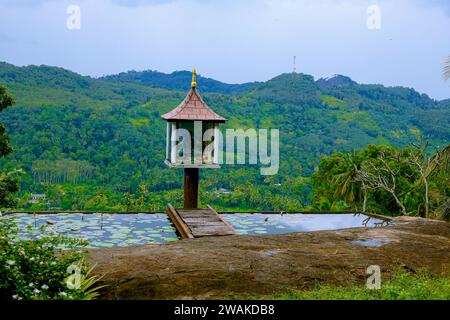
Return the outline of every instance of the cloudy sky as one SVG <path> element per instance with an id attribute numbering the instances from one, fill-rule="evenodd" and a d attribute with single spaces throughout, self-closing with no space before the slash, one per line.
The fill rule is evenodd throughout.
<path id="1" fill-rule="evenodd" d="M 341 74 L 346 75 L 361 83 L 379 83 L 391 86 L 398 85 L 412 87 L 437 99 L 450 98 L 450 81 L 445 82 L 442 77 L 442 66 L 446 57 L 450 55 L 450 0 L 444 0 L 185 0 L 0 0 L 0 60 L 18 65 L 43 64 L 63 67 L 85 75 L 98 76 L 132 70 L 155 70 L 167 72 L 197 68 L 200 74 L 230 83 L 267 80 L 281 73 L 293 71 L 293 56 L 297 56 L 297 71 L 310 74 L 317 78 Z M 67 8 L 75 4 L 80 10 L 80 29 L 76 29 L 76 16 Z"/>

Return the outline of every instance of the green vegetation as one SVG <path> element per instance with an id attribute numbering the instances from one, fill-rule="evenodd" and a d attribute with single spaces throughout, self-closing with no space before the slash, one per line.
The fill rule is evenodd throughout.
<path id="1" fill-rule="evenodd" d="M 427 155 L 427 144 L 420 139 L 420 143 L 405 148 L 371 145 L 363 149 L 348 153 L 337 152 L 330 156 L 323 157 L 320 161 L 318 170 L 313 174 L 314 201 L 312 207 L 318 210 L 333 210 L 350 206 L 355 210 L 383 213 L 392 212 L 432 218 L 449 219 L 449 178 L 450 170 L 448 170 L 450 150 L 450 145 L 437 151 L 435 155 Z"/>
<path id="2" fill-rule="evenodd" d="M 165 124 L 160 115 L 174 108 L 184 98 L 190 82 L 190 73 L 182 72 L 167 75 L 152 71 L 125 73 L 98 79 L 88 78 L 60 68 L 44 66 L 18 67 L 0 62 L 0 83 L 6 85 L 17 101 L 17 105 L 0 113 L 0 121 L 8 128 L 15 151 L 0 161 L 5 173 L 19 167 L 26 174 L 21 177 L 18 208 L 33 210 L 47 209 L 76 210 L 149 210 L 162 211 L 169 201 L 177 206 L 182 204 L 182 170 L 168 169 L 163 164 L 165 153 Z M 411 89 L 358 84 L 347 77 L 341 76 L 316 81 L 310 76 L 302 74 L 283 74 L 266 82 L 237 85 L 227 85 L 211 79 L 198 77 L 198 86 L 205 101 L 216 111 L 230 121 L 222 128 L 280 128 L 280 171 L 276 176 L 260 176 L 258 165 L 224 165 L 221 170 L 201 170 L 200 203 L 212 205 L 220 210 L 314 210 L 322 208 L 345 209 L 355 207 L 350 199 L 324 198 L 320 191 L 313 191 L 312 173 L 318 168 L 321 157 L 331 155 L 335 152 L 351 152 L 372 144 L 405 147 L 413 135 L 428 136 L 431 145 L 444 147 L 449 141 L 450 101 L 436 101 Z M 401 210 L 381 191 L 377 191 L 378 196 L 388 199 L 377 208 L 377 197 L 370 195 L 368 209 L 397 215 Z M 31 193 L 44 193 L 47 199 L 29 202 Z M 230 190 L 227 194 L 215 194 L 220 187 Z M 431 199 L 430 207 L 435 208 L 435 200 Z"/>
<path id="3" fill-rule="evenodd" d="M 15 206 L 17 202 L 15 197 L 15 193 L 19 190 L 19 183 L 15 174 L 19 171 L 14 170 L 10 172 L 1 171 L 0 176 L 0 208 L 5 207 L 11 207 Z M 0 159 L 8 155 L 13 151 L 10 144 L 10 140 L 6 132 L 6 129 L 2 123 L 0 123 Z M 13 98 L 6 90 L 6 88 L 0 85 L 0 112 L 7 108 L 11 106 L 15 103 Z"/>
<path id="4" fill-rule="evenodd" d="M 116 82 L 131 83 L 138 83 L 157 88 L 162 88 L 172 90 L 179 90 L 188 91 L 190 88 L 191 79 L 192 75 L 191 72 L 185 71 L 177 71 L 170 74 L 166 74 L 155 71 L 129 71 L 129 72 L 108 76 L 104 78 L 104 79 Z M 213 79 L 197 76 L 197 82 L 201 83 L 202 91 L 207 92 L 224 93 L 229 94 L 242 92 L 254 87 L 256 83 L 234 84 L 226 84 Z"/>
<path id="5" fill-rule="evenodd" d="M 434 275 L 424 271 L 413 274 L 404 271 L 396 273 L 391 280 L 387 281 L 381 285 L 381 289 L 369 289 L 364 286 L 344 287 L 335 287 L 328 285 L 319 286 L 317 289 L 310 291 L 290 291 L 284 294 L 274 296 L 273 299 L 288 300 L 450 300 L 450 281 L 448 277 Z"/>
<path id="6" fill-rule="evenodd" d="M 85 299 L 92 299 L 98 296 L 98 288 L 92 286 L 100 279 L 96 276 L 89 276 L 90 271 L 84 258 L 86 254 L 81 251 L 75 250 L 88 244 L 83 241 L 49 233 L 45 228 L 41 228 L 38 235 L 31 240 L 24 240 L 19 235 L 19 231 L 13 220 L 6 218 L 1 218 L 0 226 L 0 300 Z M 4 171 L 0 174 L 0 207 L 12 207 L 16 205 L 16 199 L 14 194 L 18 191 L 19 185 L 18 180 L 14 175 L 17 171 L 8 172 Z M 82 170 L 78 166 L 73 164 L 74 160 L 67 160 L 61 164 L 62 160 L 56 160 L 63 173 L 63 177 L 36 169 L 32 172 L 40 178 L 41 174 L 55 182 L 59 179 L 76 183 L 71 167 L 78 171 Z M 0 123 L 0 158 L 11 153 L 12 149 L 4 126 Z M 0 111 L 14 104 L 14 100 L 4 87 L 0 85 Z M 42 168 L 44 160 L 34 162 L 35 166 Z M 68 274 L 71 269 L 76 274 Z M 31 227 L 27 232 L 31 232 Z"/>
<path id="7" fill-rule="evenodd" d="M 0 300 L 30 300 L 57 299 L 61 300 L 72 299 L 92 299 L 97 297 L 97 290 L 101 287 L 93 287 L 99 278 L 95 276 L 89 276 L 90 271 L 84 259 L 86 253 L 76 250 L 88 244 L 86 242 L 53 234 L 42 227 L 39 236 L 32 240 L 23 240 L 18 235 L 18 230 L 14 222 L 7 219 L 0 219 L 0 226 L 0 271 Z M 72 270 L 74 274 L 67 272 Z"/>

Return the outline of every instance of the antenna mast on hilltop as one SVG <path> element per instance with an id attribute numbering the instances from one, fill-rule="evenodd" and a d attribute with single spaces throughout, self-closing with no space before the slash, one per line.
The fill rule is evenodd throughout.
<path id="1" fill-rule="evenodd" d="M 293 73 L 296 73 L 296 56 L 293 56 Z"/>

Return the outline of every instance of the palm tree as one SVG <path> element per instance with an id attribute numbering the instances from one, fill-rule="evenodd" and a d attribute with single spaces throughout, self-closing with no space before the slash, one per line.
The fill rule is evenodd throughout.
<path id="1" fill-rule="evenodd" d="M 446 80 L 450 79 L 450 57 L 449 55 L 444 63 L 443 72 L 444 79 Z"/>
<path id="2" fill-rule="evenodd" d="M 361 202 L 362 195 L 366 201 L 366 196 L 362 186 L 361 182 L 355 180 L 360 166 L 361 165 L 360 160 L 359 154 L 355 151 L 351 153 L 346 153 L 343 158 L 343 171 L 333 177 L 333 183 L 335 184 L 336 188 L 334 196 L 342 199 L 348 203 L 352 203 L 357 210 L 357 204 Z M 364 200 L 363 213 L 366 209 L 365 202 Z"/>

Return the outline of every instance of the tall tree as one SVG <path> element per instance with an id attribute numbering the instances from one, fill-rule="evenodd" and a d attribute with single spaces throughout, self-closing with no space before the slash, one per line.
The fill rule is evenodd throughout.
<path id="1" fill-rule="evenodd" d="M 398 180 L 400 176 L 401 167 L 405 160 L 398 150 L 393 149 L 391 155 L 385 150 L 381 151 L 380 156 L 377 161 L 369 160 L 364 163 L 358 173 L 355 179 L 356 181 L 360 181 L 367 189 L 379 190 L 383 190 L 389 193 L 395 200 L 395 201 L 400 208 L 403 215 L 407 214 L 406 208 L 398 194 Z"/>
<path id="2" fill-rule="evenodd" d="M 342 172 L 338 173 L 332 178 L 332 182 L 334 183 L 336 188 L 335 195 L 336 198 L 344 199 L 348 204 L 353 204 L 353 205 L 357 211 L 357 207 L 361 200 L 361 195 L 364 195 L 363 207 L 362 209 L 364 213 L 366 209 L 367 197 L 367 193 L 365 190 L 363 193 L 362 183 L 355 179 L 358 173 L 361 163 L 361 158 L 358 151 L 353 151 L 353 152 L 344 154 L 342 158 L 341 167 Z"/>
<path id="3" fill-rule="evenodd" d="M 407 158 L 407 162 L 409 163 L 418 171 L 420 178 L 419 182 L 424 184 L 424 206 L 425 208 L 424 217 L 429 218 L 429 178 L 434 172 L 434 171 L 440 167 L 442 159 L 441 150 L 438 149 L 434 156 L 428 156 L 427 149 L 429 145 L 428 140 L 424 141 L 422 136 L 419 136 L 419 143 L 410 143 L 414 148 L 410 153 Z"/>
<path id="4" fill-rule="evenodd" d="M 435 217 L 445 220 L 450 221 L 450 165 L 450 144 L 439 150 L 439 161 L 436 167 L 433 171 L 429 178 L 435 185 L 435 190 L 437 189 L 438 192 L 433 192 L 435 196 L 434 203 L 438 205 L 434 212 L 433 211 Z M 432 157 L 436 157 L 436 155 Z"/>
<path id="5" fill-rule="evenodd" d="M 19 189 L 19 184 L 13 173 L 13 172 L 8 173 L 2 172 L 0 175 L 0 208 L 13 207 L 16 203 L 16 199 L 14 195 Z M 0 158 L 6 156 L 12 152 L 12 147 L 11 147 L 9 138 L 7 134 L 6 129 L 3 124 L 0 123 Z M 0 111 L 14 104 L 14 100 L 12 96 L 7 92 L 5 87 L 0 86 Z"/>

